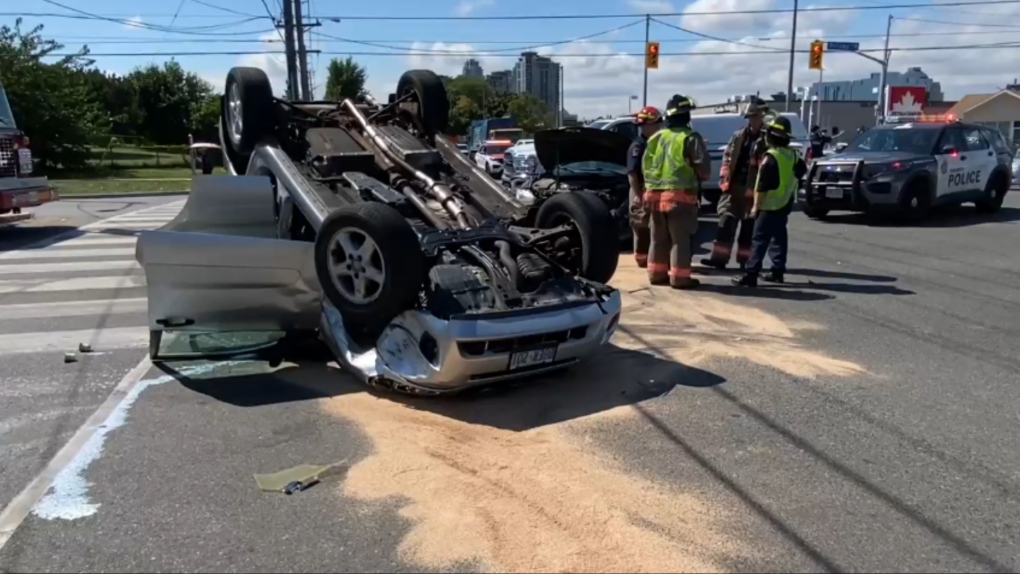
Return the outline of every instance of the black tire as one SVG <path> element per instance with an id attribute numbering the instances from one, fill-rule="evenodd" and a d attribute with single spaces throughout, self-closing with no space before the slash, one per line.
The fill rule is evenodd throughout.
<path id="1" fill-rule="evenodd" d="M 426 262 L 418 238 L 410 224 L 392 207 L 379 203 L 362 203 L 337 209 L 324 221 L 316 236 L 314 261 L 318 278 L 326 297 L 340 312 L 347 326 L 374 338 L 397 315 L 415 304 L 425 274 Z M 375 297 L 367 302 L 353 301 L 338 288 L 330 269 L 330 263 L 336 255 L 343 256 L 342 251 L 334 245 L 335 237 L 342 229 L 352 229 L 373 240 L 377 246 L 384 280 L 373 289 Z"/>
<path id="2" fill-rule="evenodd" d="M 998 212 L 1001 208 L 1006 194 L 1008 193 L 1010 185 L 1010 178 L 1000 172 L 992 177 L 986 185 L 983 199 L 975 202 L 976 210 L 980 213 L 990 214 Z"/>
<path id="3" fill-rule="evenodd" d="M 274 101 L 271 83 L 264 71 L 258 68 L 246 67 L 235 67 L 228 72 L 222 105 L 222 115 L 224 120 L 225 138 L 235 153 L 240 156 L 247 156 L 251 154 L 256 144 L 273 131 Z M 231 128 L 229 104 L 235 85 L 240 99 L 242 128 L 240 134 L 234 134 Z M 246 169 L 247 164 L 239 168 Z"/>
<path id="4" fill-rule="evenodd" d="M 806 205 L 804 205 L 801 210 L 808 217 L 812 219 L 823 219 L 829 214 L 829 210 L 824 208 Z"/>
<path id="5" fill-rule="evenodd" d="M 440 77 L 430 70 L 411 70 L 404 73 L 399 79 L 397 87 L 397 96 L 403 96 L 412 91 L 416 94 L 419 118 L 428 135 L 446 132 L 449 122 L 449 99 L 445 88 Z"/>
<path id="6" fill-rule="evenodd" d="M 931 200 L 930 185 L 925 181 L 920 179 L 916 179 L 908 182 L 900 197 L 899 206 L 899 215 L 906 220 L 917 222 L 926 220 L 929 217 L 931 209 Z"/>
<path id="7" fill-rule="evenodd" d="M 581 243 L 581 251 L 576 269 L 570 270 L 585 278 L 600 283 L 608 283 L 615 273 L 619 261 L 620 245 L 618 240 L 617 225 L 608 207 L 594 194 L 583 192 L 568 192 L 554 195 L 541 205 L 536 216 L 535 225 L 539 228 L 551 228 L 567 223 L 572 223 L 576 229 Z"/>

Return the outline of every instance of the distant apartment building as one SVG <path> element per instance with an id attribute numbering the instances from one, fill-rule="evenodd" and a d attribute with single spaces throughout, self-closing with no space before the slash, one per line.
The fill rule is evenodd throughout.
<path id="1" fill-rule="evenodd" d="M 546 104 L 547 110 L 558 115 L 561 109 L 562 69 L 561 65 L 546 57 L 541 56 L 534 52 L 524 52 L 520 56 L 512 71 L 513 93 L 530 93 Z"/>
<path id="2" fill-rule="evenodd" d="M 490 73 L 486 77 L 486 83 L 494 92 L 502 94 L 511 93 L 515 93 L 514 75 L 513 70 L 503 70 Z"/>
<path id="3" fill-rule="evenodd" d="M 815 96 L 824 101 L 832 101 L 877 102 L 881 76 L 880 72 L 874 72 L 867 78 L 855 80 L 814 82 L 809 90 L 809 96 Z M 927 88 L 928 93 L 927 102 L 940 102 L 945 100 L 940 83 L 934 80 L 919 67 L 909 67 L 906 72 L 889 72 L 886 79 L 886 86 L 923 86 Z"/>
<path id="4" fill-rule="evenodd" d="M 463 64 L 462 75 L 467 77 L 482 78 L 484 77 L 484 72 L 480 62 L 475 59 L 469 59 Z"/>

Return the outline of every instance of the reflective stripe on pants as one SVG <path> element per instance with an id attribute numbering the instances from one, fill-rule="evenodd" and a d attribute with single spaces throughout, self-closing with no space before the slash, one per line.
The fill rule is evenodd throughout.
<path id="1" fill-rule="evenodd" d="M 743 186 L 733 185 L 730 193 L 722 194 L 717 207 L 719 218 L 716 236 L 710 260 L 723 264 L 729 263 L 735 238 L 737 243 L 737 263 L 744 263 L 750 256 L 751 239 L 753 232 L 754 220 L 747 218 L 747 214 L 753 202 L 752 192 Z"/>
<path id="2" fill-rule="evenodd" d="M 669 210 L 652 210 L 651 215 L 651 241 L 648 268 L 649 278 L 652 283 L 669 283 L 675 286 L 688 285 L 691 279 L 692 237 L 697 230 L 698 214 L 698 207 L 696 203 L 684 203 L 672 203 Z"/>

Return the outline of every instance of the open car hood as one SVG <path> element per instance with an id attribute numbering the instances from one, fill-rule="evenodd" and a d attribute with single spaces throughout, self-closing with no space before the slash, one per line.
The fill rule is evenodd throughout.
<path id="1" fill-rule="evenodd" d="M 540 165 L 548 171 L 558 166 L 572 163 L 597 161 L 626 166 L 628 149 L 632 142 L 630 138 L 615 132 L 583 127 L 570 127 L 543 131 L 534 134 L 534 148 Z"/>

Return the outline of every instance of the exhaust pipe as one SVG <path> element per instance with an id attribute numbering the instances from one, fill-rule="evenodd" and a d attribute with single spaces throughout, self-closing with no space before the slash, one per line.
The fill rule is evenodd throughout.
<path id="1" fill-rule="evenodd" d="M 343 105 L 348 109 L 370 138 L 391 161 L 405 170 L 426 185 L 426 190 L 433 194 L 446 211 L 455 218 L 461 228 L 470 228 L 471 224 L 467 214 L 457 198 L 448 187 L 437 182 L 427 175 L 406 162 L 391 150 L 387 142 L 374 127 L 370 125 L 365 117 L 350 98 L 343 100 Z"/>

